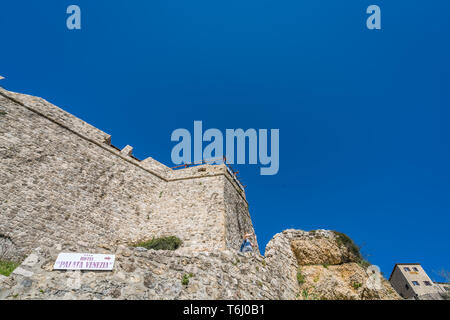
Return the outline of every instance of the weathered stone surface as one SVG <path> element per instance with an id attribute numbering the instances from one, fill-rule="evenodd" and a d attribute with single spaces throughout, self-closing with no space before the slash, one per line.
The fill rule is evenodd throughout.
<path id="1" fill-rule="evenodd" d="M 17 267 L 19 268 L 16 268 L 13 272 L 14 275 L 18 275 L 26 277 L 31 277 L 33 274 L 34 273 L 21 267 Z"/>
<path id="2" fill-rule="evenodd" d="M 57 252 L 39 250 L 32 253 L 40 258 L 37 263 L 28 274 L 14 274 L 10 276 L 10 286 L 0 285 L 0 297 L 8 299 L 160 299 L 280 299 L 283 294 L 284 287 L 273 287 L 271 269 L 258 254 L 241 254 L 229 251 L 188 253 L 173 251 L 138 250 L 134 248 L 121 249 L 116 252 L 116 264 L 113 272 L 92 272 L 50 271 L 45 266 L 45 261 L 56 259 Z M 184 275 L 191 275 L 188 285 L 182 285 L 182 279 Z M 127 267 L 131 263 L 134 267 L 133 271 Z"/>
<path id="3" fill-rule="evenodd" d="M 295 255 L 300 265 L 321 264 L 340 264 L 350 262 L 359 262 L 360 257 L 356 255 L 346 246 L 338 241 L 336 234 L 332 231 L 326 230 L 314 230 L 316 231 L 304 232 L 296 231 L 292 236 L 291 245 Z"/>
<path id="4" fill-rule="evenodd" d="M 299 299 L 313 299 L 336 300 L 359 300 L 400 299 L 400 298 L 387 281 L 381 276 L 380 282 L 381 287 L 378 289 L 372 289 L 368 284 L 369 275 L 364 268 L 354 262 L 337 265 L 331 265 L 326 267 L 322 265 L 317 265 L 301 266 L 299 270 L 304 278 L 304 282 L 300 287 Z"/>
<path id="5" fill-rule="evenodd" d="M 22 248 L 21 248 L 14 243 L 13 242 L 10 238 L 0 234 L 0 259 L 2 260 L 6 260 L 18 262 L 24 257 L 26 249 Z"/>
<path id="6" fill-rule="evenodd" d="M 354 252 L 351 247 L 342 242 L 339 238 L 339 233 L 327 230 L 304 231 L 290 229 L 277 234 L 269 243 L 266 249 L 267 260 L 270 264 L 279 262 L 277 268 L 290 275 L 290 279 L 285 281 L 293 288 L 295 281 L 296 295 L 297 299 L 326 299 L 330 300 L 379 299 L 401 299 L 389 283 L 382 275 L 378 274 L 380 281 L 378 286 L 373 286 L 373 279 L 372 269 L 368 269 L 357 263 L 362 261 L 359 255 Z"/>
<path id="7" fill-rule="evenodd" d="M 65 241 L 78 243 L 86 248 L 93 248 L 99 245 L 112 247 L 121 243 L 125 244 L 143 241 L 162 236 L 176 235 L 183 241 L 183 247 L 198 251 L 234 248 L 238 245 L 243 232 L 253 231 L 245 195 L 223 165 L 215 166 L 207 165 L 174 171 L 150 158 L 140 161 L 132 156 L 132 149 L 129 145 L 121 151 L 110 145 L 110 136 L 42 99 L 10 92 L 0 88 L 0 105 L 5 111 L 0 117 L 0 235 L 10 240 L 19 251 L 11 255 L 23 257 L 37 246 L 49 247 Z M 239 218 L 239 226 L 234 222 Z"/>

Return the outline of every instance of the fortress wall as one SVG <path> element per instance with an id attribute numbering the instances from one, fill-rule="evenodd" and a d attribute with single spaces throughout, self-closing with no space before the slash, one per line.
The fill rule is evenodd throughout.
<path id="1" fill-rule="evenodd" d="M 28 95 L 11 92 L 0 88 L 0 92 L 8 97 L 26 105 L 32 106 L 34 110 L 44 116 L 52 119 L 76 132 L 81 134 L 88 138 L 100 143 L 110 143 L 111 136 L 80 119 L 41 98 Z"/>
<path id="2" fill-rule="evenodd" d="M 139 163 L 141 167 L 142 167 L 153 172 L 157 173 L 161 176 L 165 178 L 166 178 L 170 171 L 173 171 L 170 168 L 157 161 L 150 157 L 149 157 Z"/>
<path id="3" fill-rule="evenodd" d="M 284 283 L 261 256 L 252 254 L 240 254 L 226 250 L 211 252 L 156 251 L 139 248 L 120 247 L 113 252 L 116 256 L 114 270 L 110 272 L 85 271 L 81 272 L 51 271 L 59 251 L 35 250 L 10 277 L 0 281 L 0 299 L 38 300 L 85 299 L 157 299 L 161 300 L 194 299 L 240 299 L 247 300 L 278 299 L 282 298 L 295 299 L 295 293 L 286 292 Z M 190 274 L 188 285 L 183 284 L 182 278 Z M 64 251 L 78 251 L 77 248 L 63 247 Z M 21 285 L 27 282 L 27 286 Z"/>
<path id="4" fill-rule="evenodd" d="M 165 227 L 165 223 L 171 223 L 171 232 L 179 237 L 184 242 L 183 246 L 202 251 L 205 250 L 209 251 L 220 249 L 224 249 L 225 245 L 224 199 L 223 192 L 224 176 L 207 176 L 199 178 L 173 181 L 168 182 L 164 191 L 161 195 L 160 202 L 156 204 L 155 218 L 148 227 L 159 234 L 164 233 Z"/>
<path id="5" fill-rule="evenodd" d="M 242 197 L 243 191 L 238 191 L 230 180 L 225 178 L 224 191 L 226 222 L 226 246 L 232 250 L 236 250 L 239 249 L 245 233 L 254 233 L 254 230 L 249 212 L 248 205 L 244 197 Z M 255 245 L 258 246 L 257 241 Z M 255 242 L 253 239 L 252 242 Z"/>
<path id="6" fill-rule="evenodd" d="M 156 200 L 164 181 L 152 174 L 102 148 L 20 105 L 0 95 L 0 105 L 6 114 L 0 115 L 0 234 L 8 237 L 20 248 L 31 249 L 41 245 L 52 246 L 63 241 L 84 243 L 90 246 L 122 240 L 127 241 L 146 236 L 147 211 Z"/>
<path id="7" fill-rule="evenodd" d="M 229 248 L 237 250 L 242 239 L 242 231 L 253 231 L 244 193 L 228 172 L 225 165 L 202 165 L 174 171 L 151 158 L 140 161 L 132 156 L 132 147 L 128 146 L 123 150 L 119 150 L 110 145 L 110 136 L 42 99 L 10 92 L 0 88 L 0 109 L 6 112 L 0 116 L 0 235 L 11 238 L 18 255 L 23 255 L 32 248 L 39 246 L 51 246 L 63 242 L 74 242 L 86 247 L 109 246 L 118 242 L 138 242 L 160 236 L 175 235 L 184 241 L 183 247 L 199 251 Z"/>

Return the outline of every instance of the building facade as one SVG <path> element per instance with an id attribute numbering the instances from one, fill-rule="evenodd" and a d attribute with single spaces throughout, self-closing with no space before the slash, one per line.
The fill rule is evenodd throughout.
<path id="1" fill-rule="evenodd" d="M 390 277 L 389 280 L 392 286 L 398 293 L 402 297 L 406 299 L 424 297 L 428 296 L 432 297 L 437 296 L 443 291 L 440 285 L 434 283 L 427 274 L 420 264 L 416 263 L 400 263 L 395 265 Z"/>

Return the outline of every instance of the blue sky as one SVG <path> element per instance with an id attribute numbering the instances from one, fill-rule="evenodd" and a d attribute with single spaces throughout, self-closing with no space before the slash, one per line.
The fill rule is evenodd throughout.
<path id="1" fill-rule="evenodd" d="M 420 262 L 433 279 L 442 280 L 434 273 L 443 268 L 450 269 L 449 235 L 450 189 L 450 89 L 450 18 L 450 2 L 445 0 L 426 1 L 336 0 L 269 1 L 265 0 L 117 1 L 22 1 L 3 2 L 0 14 L 1 41 L 0 64 L 1 85 L 10 90 L 40 96 L 112 135 L 112 143 L 119 147 L 131 144 L 138 158 L 153 157 L 170 166 L 171 132 L 179 127 L 193 130 L 193 120 L 202 120 L 204 128 L 257 128 L 280 128 L 280 172 L 274 176 L 259 176 L 259 166 L 239 165 L 259 242 L 263 248 L 274 234 L 288 228 L 308 230 L 323 228 L 345 232 L 361 246 L 364 254 L 388 277 L 395 263 Z M 66 7 L 71 4 L 80 5 L 82 12 L 82 31 L 69 31 L 66 27 Z M 371 4 L 380 5 L 382 12 L 382 30 L 370 31 L 365 27 L 366 9 Z"/>

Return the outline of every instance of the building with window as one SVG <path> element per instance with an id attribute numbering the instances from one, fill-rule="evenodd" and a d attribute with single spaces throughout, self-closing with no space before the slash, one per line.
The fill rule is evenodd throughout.
<path id="1" fill-rule="evenodd" d="M 439 299 L 443 298 L 442 293 L 446 292 L 442 284 L 434 284 L 420 264 L 416 263 L 400 263 L 395 265 L 393 270 L 390 276 L 389 281 L 394 289 L 398 292 L 399 295 L 406 299 L 414 298 L 419 299 L 423 298 L 428 299 Z"/>

